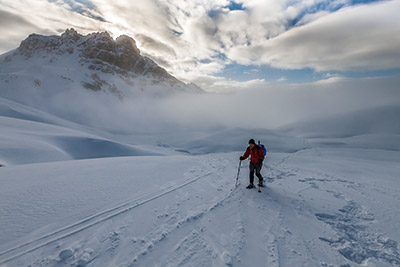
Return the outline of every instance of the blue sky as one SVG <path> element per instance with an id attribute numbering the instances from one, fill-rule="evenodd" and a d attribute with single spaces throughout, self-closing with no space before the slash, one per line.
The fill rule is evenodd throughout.
<path id="1" fill-rule="evenodd" d="M 332 72 L 318 72 L 312 69 L 308 68 L 288 70 L 285 70 L 277 68 L 273 68 L 267 65 L 258 66 L 234 64 L 225 65 L 224 71 L 216 75 L 224 78 L 244 82 L 248 80 L 263 79 L 268 82 L 272 82 L 276 81 L 294 83 L 307 83 L 327 79 L 334 77 L 360 78 L 392 76 L 400 73 L 400 69 L 394 69 L 374 71 L 360 71 L 356 72 L 352 71 L 342 72 L 336 71 Z"/>
<path id="2" fill-rule="evenodd" d="M 206 89 L 213 91 L 267 84 L 272 82 L 283 83 L 306 83 L 340 77 L 348 77 L 362 79 L 373 77 L 395 75 L 400 73 L 400 39 L 400 19 L 396 11 L 400 10 L 399 1 L 359 0 L 319 0 L 311 1 L 289 0 L 242 0 L 238 1 L 216 0 L 190 1 L 157 0 L 118 2 L 102 0 L 52 0 L 30 1 L 29 6 L 23 0 L 0 0 L 0 27 L 3 33 L 0 42 L 0 53 L 6 52 L 14 48 L 32 32 L 43 34 L 60 34 L 68 28 L 72 27 L 84 34 L 96 31 L 107 31 L 115 38 L 122 34 L 129 35 L 135 39 L 142 54 L 150 57 L 178 78 L 188 82 L 194 82 Z"/>

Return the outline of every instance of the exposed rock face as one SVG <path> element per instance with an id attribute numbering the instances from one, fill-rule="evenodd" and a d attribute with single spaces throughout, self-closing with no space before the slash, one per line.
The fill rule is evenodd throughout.
<path id="1" fill-rule="evenodd" d="M 123 96 L 116 86 L 113 84 L 108 83 L 107 81 L 103 80 L 95 74 L 92 74 L 91 79 L 92 77 L 92 83 L 84 82 L 82 82 L 82 85 L 86 88 L 95 91 L 100 91 L 105 87 L 111 92 L 117 95 L 120 100 L 123 100 Z"/>
<path id="2" fill-rule="evenodd" d="M 159 81 L 165 81 L 171 83 L 182 83 L 150 59 L 140 55 L 140 50 L 137 48 L 135 40 L 125 35 L 120 36 L 114 41 L 112 37 L 106 32 L 94 33 L 84 36 L 71 28 L 66 30 L 61 36 L 44 36 L 35 34 L 31 34 L 26 40 L 22 41 L 19 50 L 21 54 L 29 58 L 35 54 L 41 53 L 45 56 L 54 55 L 71 54 L 78 51 L 80 58 L 80 63 L 89 63 L 89 69 L 101 71 L 107 73 L 119 74 L 124 76 L 139 75 L 151 76 L 155 78 Z"/>

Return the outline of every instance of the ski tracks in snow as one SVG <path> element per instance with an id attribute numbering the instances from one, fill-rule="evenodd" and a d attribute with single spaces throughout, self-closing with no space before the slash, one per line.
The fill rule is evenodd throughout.
<path id="1" fill-rule="evenodd" d="M 342 176 L 331 175 L 320 170 L 304 169 L 298 164 L 290 163 L 302 152 L 278 156 L 275 163 L 267 162 L 262 171 L 267 183 L 261 194 L 254 190 L 245 189 L 241 183 L 235 188 L 237 162 L 233 159 L 221 159 L 221 155 L 199 157 L 199 167 L 185 173 L 190 178 L 184 183 L 174 185 L 141 197 L 77 223 L 40 239 L 40 243 L 29 242 L 0 255 L 4 257 L 11 253 L 20 257 L 11 263 L 28 262 L 33 266 L 84 266 L 88 265 L 127 266 L 264 266 L 272 267 L 285 266 L 326 266 L 335 267 L 369 265 L 374 266 L 400 266 L 400 255 L 397 242 L 382 233 L 370 229 L 377 219 L 372 212 L 358 202 L 365 189 L 365 184 L 355 182 Z M 248 181 L 248 169 L 242 165 L 239 182 Z"/>
<path id="2" fill-rule="evenodd" d="M 201 157 L 200 168 L 190 170 L 187 175 L 196 177 L 182 184 L 176 185 L 133 200 L 32 241 L 3 252 L 4 262 L 23 264 L 27 262 L 32 266 L 84 266 L 88 265 L 139 266 L 244 266 L 255 261 L 259 266 L 280 266 L 275 237 L 272 233 L 272 226 L 276 224 L 279 217 L 276 211 L 271 211 L 266 203 L 270 200 L 267 194 L 260 194 L 255 190 L 245 190 L 241 184 L 235 189 L 235 160 L 212 159 Z M 247 180 L 248 173 L 244 171 L 240 178 Z"/>
<path id="3" fill-rule="evenodd" d="M 127 202 L 89 217 L 40 237 L 4 251 L 0 252 L 0 263 L 4 263 L 33 251 L 62 239 L 72 236 L 86 229 L 129 211 L 147 203 L 179 189 L 204 177 L 211 175 L 213 173 L 211 172 L 204 175 L 199 176 L 183 184 L 176 186 L 171 186 L 159 191 L 150 193 L 136 198 Z"/>
<path id="4" fill-rule="evenodd" d="M 147 246 L 135 256 L 128 266 L 249 266 L 249 264 L 256 266 L 279 266 L 279 258 L 275 238 L 272 228 L 279 220 L 278 212 L 270 209 L 267 204 L 272 199 L 266 194 L 260 194 L 255 190 L 246 190 L 240 183 L 237 188 L 233 188 L 224 193 L 223 197 L 209 207 L 194 213 L 193 215 L 172 225 L 171 230 L 164 233 L 167 238 L 163 239 L 159 232 L 158 237 L 151 242 L 151 246 Z M 157 263 L 153 262 L 157 259 Z"/>
<path id="5" fill-rule="evenodd" d="M 69 238 L 74 239 L 80 233 L 99 224 L 103 224 L 107 221 L 134 210 L 141 206 L 156 200 L 198 181 L 199 180 L 216 173 L 217 171 L 221 171 L 223 167 L 211 164 L 212 171 L 204 174 L 200 174 L 189 180 L 181 184 L 169 186 L 158 191 L 145 194 L 137 197 L 119 205 L 66 226 L 42 236 L 8 249 L 4 251 L 0 252 L 0 266 L 35 251 L 54 245 L 59 249 L 62 241 Z M 38 265 L 44 265 L 63 264 L 70 261 L 72 257 L 76 259 L 76 249 L 74 252 L 70 249 L 65 249 L 60 252 L 58 256 L 50 257 L 47 259 L 41 259 L 35 263 Z M 78 250 L 78 254 L 82 254 L 77 261 L 71 263 L 83 266 L 90 263 L 99 257 L 100 253 L 96 253 L 93 249 L 88 248 L 83 250 L 83 252 Z M 107 240 L 111 240 L 110 247 L 105 250 L 107 251 L 113 250 L 119 242 L 120 234 L 116 231 L 112 231 L 109 237 L 101 241 L 102 244 Z M 199 215 L 192 215 L 184 219 L 189 221 Z M 184 221 L 177 223 L 182 225 Z M 161 235 L 165 238 L 165 232 Z M 119 227 L 120 230 L 125 227 Z"/>
<path id="6" fill-rule="evenodd" d="M 62 266 L 66 264 L 74 266 L 84 266 L 90 264 L 108 263 L 124 266 L 135 266 L 137 262 L 146 260 L 146 255 L 154 254 L 171 235 L 174 243 L 176 239 L 175 235 L 198 220 L 219 207 L 227 199 L 233 194 L 234 181 L 229 179 L 221 179 L 228 174 L 225 170 L 227 162 L 223 160 L 215 161 L 202 156 L 201 168 L 191 170 L 184 176 L 194 177 L 184 183 L 168 187 L 156 192 L 139 197 L 113 208 L 92 216 L 46 235 L 1 252 L 1 263 L 24 264 L 28 258 L 31 266 Z M 186 253 L 184 258 L 175 260 L 183 263 L 192 258 L 190 254 Z M 218 255 L 210 245 L 206 252 L 212 254 L 214 258 Z M 225 262 L 230 262 L 230 257 L 227 253 L 221 258 Z M 193 239 L 182 237 L 182 244 L 187 243 Z M 196 236 L 196 230 L 189 232 L 192 238 Z M 206 174 L 204 170 L 209 170 Z"/>

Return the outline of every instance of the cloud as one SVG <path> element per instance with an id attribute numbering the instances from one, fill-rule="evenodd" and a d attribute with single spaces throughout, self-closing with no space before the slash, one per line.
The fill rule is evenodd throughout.
<path id="1" fill-rule="evenodd" d="M 175 52 L 173 48 L 163 43 L 143 34 L 136 34 L 134 37 L 135 40 L 138 41 L 141 47 L 146 49 L 147 51 L 151 51 L 155 54 L 159 54 L 161 55 L 166 54 L 170 56 L 175 57 L 176 56 Z"/>
<path id="2" fill-rule="evenodd" d="M 217 43 L 213 38 L 207 37 L 213 26 L 212 20 L 206 15 L 206 5 L 201 4 L 197 4 L 192 1 L 157 1 L 151 0 L 138 3 L 132 2 L 119 3 L 102 0 L 93 0 L 99 11 L 109 23 L 102 25 L 116 37 L 121 34 L 126 34 L 134 37 L 138 39 L 138 46 L 142 53 L 149 56 L 157 62 L 167 68 L 169 72 L 181 79 L 187 79 L 186 74 L 197 72 L 198 67 L 202 65 L 201 60 L 210 58 L 215 53 L 211 47 L 212 42 Z"/>
<path id="3" fill-rule="evenodd" d="M 400 7 L 400 1 L 390 1 L 376 4 L 352 7 L 321 17 L 314 21 L 303 26 L 294 28 L 276 37 L 248 46 L 234 47 L 228 51 L 228 57 L 242 64 L 268 64 L 274 67 L 288 69 L 312 68 L 318 71 L 336 70 L 341 71 L 365 71 L 391 69 L 400 67 L 400 25 L 400 17 L 396 14 Z"/>
<path id="4" fill-rule="evenodd" d="M 240 9 L 233 8 L 232 1 L 222 0 L 211 1 L 169 0 L 127 1 L 87 0 L 74 1 L 70 0 L 32 1 L 27 5 L 23 0 L 2 0 L 0 4 L 0 27 L 2 34 L 0 41 L 0 54 L 16 47 L 32 32 L 43 34 L 58 34 L 68 28 L 73 27 L 83 34 L 95 31 L 109 31 L 114 38 L 124 34 L 137 38 L 139 48 L 143 54 L 150 57 L 179 79 L 191 82 L 202 81 L 200 85 L 205 86 L 214 90 L 224 84 L 232 84 L 236 83 L 216 76 L 221 74 L 227 64 L 266 65 L 283 69 L 298 69 L 309 68 L 319 71 L 370 71 L 395 68 L 399 68 L 400 20 L 396 12 L 400 7 L 399 1 L 386 1 L 365 5 L 355 5 L 361 1 L 345 0 L 335 0 L 327 2 L 322 0 L 304 1 L 280 0 L 248 0 L 234 1 Z"/>
<path id="5" fill-rule="evenodd" d="M 0 46 L 3 51 L 0 50 L 0 53 L 15 49 L 18 45 L 26 36 L 24 33 L 21 33 L 21 29 L 23 31 L 27 30 L 30 31 L 34 31 L 38 29 L 37 27 L 24 18 L 18 15 L 4 10 L 0 10 L 0 27 L 2 35 L 0 41 Z"/>
<path id="6" fill-rule="evenodd" d="M 193 75 L 203 63 L 204 59 L 215 60 L 220 54 L 225 57 L 219 64 L 224 66 L 233 62 L 246 65 L 269 65 L 276 68 L 285 69 L 298 69 L 309 68 L 319 71 L 369 71 L 398 68 L 400 63 L 399 56 L 399 18 L 395 13 L 399 8 L 398 1 L 386 2 L 367 5 L 354 5 L 353 1 L 333 1 L 327 4 L 323 1 L 241 1 L 244 10 L 228 10 L 223 2 L 212 5 L 191 3 L 184 1 L 161 1 L 168 4 L 168 10 L 166 19 L 180 31 L 178 41 L 174 39 L 170 46 L 179 47 L 175 49 L 178 60 L 169 69 L 179 78 L 183 78 L 188 75 Z M 187 61 L 197 62 L 192 66 L 181 67 L 180 63 Z M 208 72 L 207 75 L 215 75 L 223 69 Z M 211 16 L 209 15 L 212 10 L 220 10 Z"/>
<path id="7" fill-rule="evenodd" d="M 354 79 L 336 77 L 320 82 L 301 84 L 268 83 L 261 81 L 256 81 L 246 86 L 250 89 L 221 94 L 191 95 L 179 95 L 151 104 L 154 121 L 160 120 L 164 122 L 173 122 L 175 126 L 203 129 L 219 127 L 233 128 L 237 127 L 246 128 L 263 128 L 272 129 L 290 123 L 318 118 L 360 110 L 395 105 L 400 106 L 400 92 L 398 88 L 400 75 L 390 77 Z M 135 104 L 129 105 L 138 108 Z"/>
<path id="8" fill-rule="evenodd" d="M 28 21 L 22 17 L 16 14 L 11 13 L 3 10 L 0 10 L 0 25 L 12 27 L 17 26 L 29 26 L 33 28 L 34 28 L 34 25 L 33 25 Z"/>
<path id="9" fill-rule="evenodd" d="M 5 44 L 0 46 L 0 54 L 18 47 L 21 41 L 25 39 L 30 33 L 35 33 L 47 35 L 58 34 L 67 28 L 74 27 L 82 33 L 87 33 L 95 31 L 103 30 L 102 22 L 88 17 L 71 10 L 64 2 L 60 1 L 53 2 L 43 1 L 35 1 L 28 4 L 24 1 L 20 0 L 2 0 L 0 4 L 1 17 L 0 22 L 0 27 L 2 34 L 0 44 Z"/>
<path id="10" fill-rule="evenodd" d="M 86 16 L 90 18 L 104 22 L 105 22 L 104 18 L 102 16 L 98 11 L 96 7 L 90 1 L 86 0 L 48 0 L 48 1 L 59 5 L 78 13 L 84 16 Z"/>
<path id="11" fill-rule="evenodd" d="M 221 77 L 202 75 L 204 76 L 197 76 L 192 78 L 192 81 L 203 88 L 207 88 L 209 92 L 215 92 L 219 93 L 228 92 L 232 92 L 241 90 L 261 86 L 266 86 L 265 80 L 261 79 L 255 79 L 241 82 L 232 80 L 227 80 Z"/>

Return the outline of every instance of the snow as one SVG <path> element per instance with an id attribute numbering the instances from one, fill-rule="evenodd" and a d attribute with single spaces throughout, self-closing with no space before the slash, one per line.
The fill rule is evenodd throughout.
<path id="1" fill-rule="evenodd" d="M 70 128 L 66 128 L 67 126 L 79 128 L 79 125 L 74 124 L 39 111 L 29 108 L 24 108 L 20 105 L 12 102 L 0 99 L 0 118 L 2 134 L 0 156 L 0 164 L 9 165 L 28 163 L 56 161 L 87 158 L 110 157 L 115 156 L 154 155 L 158 153 L 148 151 L 129 145 L 106 139 L 98 136 Z M 82 126 L 83 130 L 88 129 Z"/>
<path id="2" fill-rule="evenodd" d="M 317 135 L 301 134 L 306 127 L 296 126 L 274 131 L 261 129 L 219 129 L 203 132 L 188 131 L 176 136 L 162 132 L 136 136 L 136 146 L 129 141 L 135 136 L 106 132 L 78 124 L 8 100 L 0 99 L 0 130 L 2 134 L 0 147 L 0 182 L 0 266 L 280 266 L 400 266 L 400 232 L 397 226 L 400 219 L 398 209 L 400 202 L 400 157 L 397 128 L 393 126 L 385 132 L 372 130 L 365 134 L 330 136 L 330 128 L 320 129 Z M 242 163 L 239 175 L 239 185 L 235 187 L 239 158 L 246 146 L 248 136 L 260 139 L 269 148 L 262 172 L 267 184 L 259 194 L 256 189 L 248 190 L 248 161 Z"/>
<path id="3" fill-rule="evenodd" d="M 368 266 L 397 266 L 399 262 L 398 240 L 400 236 L 395 224 L 398 219 L 399 181 L 394 178 L 399 172 L 399 154 L 394 152 L 323 149 L 318 151 L 306 150 L 295 153 L 271 153 L 262 171 L 268 182 L 262 193 L 243 188 L 248 179 L 246 166 L 242 167 L 239 186 L 235 188 L 235 170 L 238 152 L 195 156 L 156 156 L 150 160 L 146 157 L 113 158 L 34 164 L 3 168 L 1 172 L 3 179 L 1 208 L 3 221 L 1 257 L 3 263 L 13 265 L 53 266 L 60 264 L 76 265 L 81 264 L 116 266 L 219 266 L 223 265 L 244 266 L 250 263 L 260 266 L 335 266 L 368 262 Z M 312 161 L 315 165 L 303 164 Z"/>

